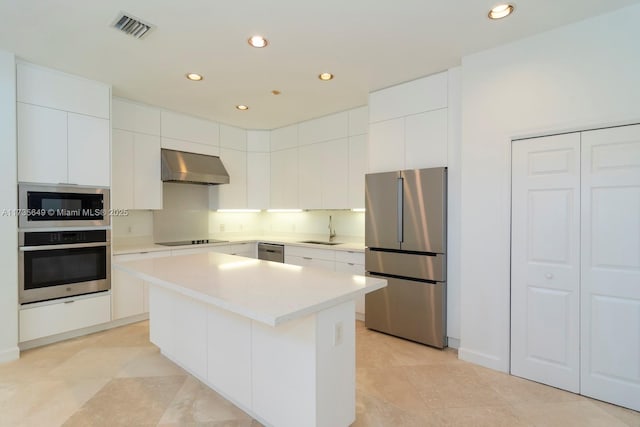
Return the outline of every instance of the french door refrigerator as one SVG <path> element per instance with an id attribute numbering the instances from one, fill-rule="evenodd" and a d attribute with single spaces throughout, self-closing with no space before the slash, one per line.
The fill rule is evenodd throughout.
<path id="1" fill-rule="evenodd" d="M 365 299 L 365 327 L 439 348 L 446 348 L 446 244 L 447 168 L 434 168 L 370 174 L 366 174 L 365 253 L 366 275 L 385 278 L 388 282 L 388 287 L 366 294 Z"/>

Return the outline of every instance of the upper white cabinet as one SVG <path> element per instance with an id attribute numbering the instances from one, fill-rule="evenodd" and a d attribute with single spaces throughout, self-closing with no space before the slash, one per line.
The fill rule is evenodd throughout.
<path id="1" fill-rule="evenodd" d="M 270 208 L 299 208 L 298 197 L 298 148 L 284 149 L 286 150 L 275 151 L 271 153 L 270 175 L 271 177 Z"/>
<path id="2" fill-rule="evenodd" d="M 323 175 L 324 164 L 323 159 L 324 152 L 322 146 L 325 144 L 312 144 L 303 146 L 298 149 L 299 161 L 298 190 L 298 197 L 299 207 L 305 209 L 322 209 Z"/>
<path id="3" fill-rule="evenodd" d="M 349 112 L 339 113 L 303 122 L 299 124 L 298 133 L 298 144 L 303 145 L 332 140 L 344 137 L 348 135 L 349 121 Z"/>
<path id="4" fill-rule="evenodd" d="M 374 92 L 369 94 L 369 122 L 373 123 L 411 115 L 417 113 L 439 109 L 447 107 L 448 97 L 448 72 L 440 73 Z"/>
<path id="5" fill-rule="evenodd" d="M 66 183 L 107 187 L 110 185 L 110 89 L 107 85 L 24 63 L 19 63 L 17 67 L 18 89 L 17 95 L 18 161 L 18 180 L 24 182 L 53 183 Z"/>
<path id="6" fill-rule="evenodd" d="M 222 124 L 220 127 L 220 148 L 228 148 L 237 150 L 246 151 L 247 149 L 247 130 L 239 128 Z"/>
<path id="7" fill-rule="evenodd" d="M 220 139 L 220 126 L 214 122 L 168 111 L 161 111 L 161 146 L 164 148 L 210 155 L 219 155 Z"/>
<path id="8" fill-rule="evenodd" d="M 322 184 L 322 208 L 327 209 L 343 209 L 348 207 L 348 195 L 349 189 L 348 185 L 349 167 L 349 143 L 347 138 L 343 138 L 319 144 L 322 152 L 321 160 L 322 170 L 320 175 Z"/>
<path id="9" fill-rule="evenodd" d="M 111 91 L 109 86 L 105 84 L 27 63 L 17 62 L 17 101 L 25 103 L 47 107 L 59 110 L 78 113 L 106 119 L 110 119 L 110 103 Z"/>
<path id="10" fill-rule="evenodd" d="M 271 179 L 270 172 L 270 153 L 266 152 L 247 152 L 247 208 L 254 209 L 267 209 L 270 205 L 270 183 Z"/>
<path id="11" fill-rule="evenodd" d="M 365 184 L 366 162 L 366 150 L 367 134 L 349 137 L 349 162 L 348 169 L 349 173 L 348 180 L 348 208 L 365 208 Z"/>
<path id="12" fill-rule="evenodd" d="M 213 209 L 240 209 L 247 208 L 247 152 L 231 149 L 221 148 L 220 153 L 220 157 L 229 175 L 230 179 L 229 184 L 215 185 L 209 187 L 210 195 L 210 207 Z"/>
<path id="13" fill-rule="evenodd" d="M 270 148 L 272 152 L 281 150 L 285 149 L 294 148 L 298 146 L 298 125 L 292 125 L 286 127 L 275 129 L 271 131 L 270 138 Z"/>
<path id="14" fill-rule="evenodd" d="M 396 170 L 443 166 L 448 165 L 448 73 L 444 72 L 375 92 L 370 94 L 369 117 L 368 169 L 370 173 Z"/>
<path id="15" fill-rule="evenodd" d="M 161 128 L 161 113 L 159 109 L 118 98 L 114 98 L 112 102 L 112 128 L 159 136 Z"/>

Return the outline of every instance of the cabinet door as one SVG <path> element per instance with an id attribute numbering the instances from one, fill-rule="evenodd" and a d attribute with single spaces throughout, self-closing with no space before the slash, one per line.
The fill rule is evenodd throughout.
<path id="1" fill-rule="evenodd" d="M 106 187 L 110 187 L 110 124 L 109 120 L 71 113 L 68 113 L 68 168 L 69 182 L 73 184 L 89 185 Z"/>
<path id="2" fill-rule="evenodd" d="M 354 275 L 365 275 L 365 268 L 363 264 L 358 264 L 345 262 L 341 262 L 335 261 L 335 272 L 341 272 L 346 273 Z M 356 313 L 365 314 L 365 297 L 364 295 L 356 299 Z"/>
<path id="3" fill-rule="evenodd" d="M 117 269 L 113 269 L 111 279 L 113 306 L 113 320 L 115 320 L 141 314 L 145 312 L 145 296 L 144 281 L 132 275 Z M 115 262 L 118 257 L 114 257 Z"/>
<path id="4" fill-rule="evenodd" d="M 67 113 L 62 111 L 17 102 L 17 128 L 18 150 L 18 181 L 25 182 L 50 183 L 55 184 L 68 182 L 67 167 Z"/>
<path id="5" fill-rule="evenodd" d="M 437 110 L 414 115 L 405 118 L 405 169 L 426 168 L 447 166 L 448 156 L 448 111 L 446 108 Z"/>
<path id="6" fill-rule="evenodd" d="M 322 209 L 323 172 L 326 167 L 323 163 L 324 152 L 323 151 L 323 144 L 312 144 L 299 147 L 299 168 L 298 193 L 299 207 L 303 209 Z"/>
<path id="7" fill-rule="evenodd" d="M 247 152 L 231 149 L 221 148 L 221 158 L 230 178 L 229 184 L 209 187 L 210 193 L 211 207 L 215 209 L 241 209 L 247 207 Z"/>
<path id="8" fill-rule="evenodd" d="M 217 148 L 220 146 L 219 141 L 219 125 L 214 122 L 189 116 L 168 111 L 161 111 L 161 135 L 164 137 L 206 145 L 213 146 Z"/>
<path id="9" fill-rule="evenodd" d="M 265 152 L 247 152 L 247 207 L 251 209 L 267 209 L 269 206 L 270 192 L 270 154 Z"/>
<path id="10" fill-rule="evenodd" d="M 114 98 L 112 101 L 112 128 L 160 136 L 160 110 L 152 107 L 146 106 L 120 99 Z"/>
<path id="11" fill-rule="evenodd" d="M 347 207 L 352 208 L 359 208 L 361 209 L 365 207 L 365 184 L 366 162 L 366 147 L 367 135 L 359 135 L 349 138 L 349 174 L 348 203 Z"/>
<path id="12" fill-rule="evenodd" d="M 319 144 L 321 150 L 322 168 L 321 174 L 322 180 L 322 208 L 327 209 L 344 209 L 348 207 L 348 196 L 349 190 L 348 186 L 349 166 L 349 139 L 343 138 Z"/>
<path id="13" fill-rule="evenodd" d="M 134 140 L 133 163 L 133 183 L 134 205 L 134 209 L 162 209 L 163 205 L 163 191 L 161 177 L 160 142 L 161 137 L 143 134 L 135 134 Z M 120 171 L 114 169 L 117 174 Z"/>
<path id="14" fill-rule="evenodd" d="M 405 122 L 403 117 L 397 119 L 389 120 L 375 123 L 371 123 L 370 128 L 368 148 L 368 173 L 384 172 L 404 169 L 404 160 Z"/>
<path id="15" fill-rule="evenodd" d="M 134 133 L 115 129 L 114 128 L 112 138 L 112 161 L 113 167 L 111 191 L 111 207 L 115 209 L 134 209 L 134 193 L 133 189 L 134 175 Z"/>
<path id="16" fill-rule="evenodd" d="M 277 151 L 271 153 L 271 186 L 270 197 L 271 199 L 270 208 L 299 208 L 298 197 L 298 148 L 292 148 L 283 150 Z"/>

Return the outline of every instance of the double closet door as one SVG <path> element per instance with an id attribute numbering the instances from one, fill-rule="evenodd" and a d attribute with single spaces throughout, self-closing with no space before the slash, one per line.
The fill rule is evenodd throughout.
<path id="1" fill-rule="evenodd" d="M 640 411 L 640 125 L 634 125 L 514 141 L 512 147 L 511 343 L 511 374 Z"/>

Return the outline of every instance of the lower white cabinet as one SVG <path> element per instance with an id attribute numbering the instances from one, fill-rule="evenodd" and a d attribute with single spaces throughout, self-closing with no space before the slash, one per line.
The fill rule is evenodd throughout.
<path id="1" fill-rule="evenodd" d="M 335 251 L 331 250 L 319 249 L 287 245 L 285 248 L 285 263 L 295 265 L 320 268 L 330 270 L 334 270 L 335 256 Z"/>
<path id="2" fill-rule="evenodd" d="M 335 271 L 340 272 L 348 273 L 356 275 L 365 275 L 364 254 L 365 253 L 352 251 L 336 251 L 335 254 L 336 259 L 335 266 Z M 363 296 L 356 300 L 356 312 L 363 314 L 365 313 L 365 297 Z"/>
<path id="3" fill-rule="evenodd" d="M 91 295 L 67 298 L 66 299 L 32 307 L 21 308 L 19 312 L 20 342 L 24 342 L 109 322 L 111 318 L 111 297 L 107 292 L 96 295 Z"/>
<path id="4" fill-rule="evenodd" d="M 112 310 L 113 320 L 125 318 L 149 312 L 148 311 L 148 284 L 143 280 L 135 277 L 123 271 L 116 269 L 112 269 L 111 283 L 112 295 Z M 113 256 L 113 263 L 117 262 L 130 261 L 168 256 L 171 256 L 171 251 L 159 251 L 155 252 L 118 255 Z"/>

